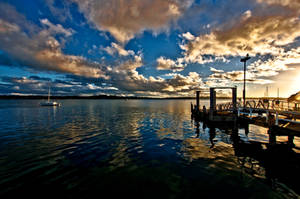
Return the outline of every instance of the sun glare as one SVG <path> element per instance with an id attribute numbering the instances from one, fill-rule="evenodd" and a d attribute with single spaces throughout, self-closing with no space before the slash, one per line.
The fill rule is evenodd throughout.
<path id="1" fill-rule="evenodd" d="M 295 76 L 293 84 L 293 88 L 297 91 L 296 92 L 300 91 L 300 69 L 298 69 L 297 72 L 298 74 Z"/>

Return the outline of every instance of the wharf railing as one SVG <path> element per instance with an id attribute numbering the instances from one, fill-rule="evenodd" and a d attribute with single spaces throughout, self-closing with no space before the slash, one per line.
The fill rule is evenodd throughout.
<path id="1" fill-rule="evenodd" d="M 247 100 L 244 107 L 243 104 L 239 102 L 236 103 L 237 112 L 238 116 L 245 115 L 249 116 L 250 119 L 258 113 L 259 115 L 263 115 L 263 113 L 265 118 L 266 116 L 266 120 L 268 123 L 269 118 L 272 114 L 275 115 L 275 125 L 278 125 L 280 121 L 293 123 L 298 124 L 300 124 L 300 104 L 298 103 L 289 102 L 284 100 L 272 99 L 274 100 L 264 99 L 259 99 L 255 100 Z M 220 112 L 224 111 L 228 111 L 230 112 L 234 111 L 234 104 L 230 102 L 226 103 L 218 104 L 216 106 L 216 111 Z"/>

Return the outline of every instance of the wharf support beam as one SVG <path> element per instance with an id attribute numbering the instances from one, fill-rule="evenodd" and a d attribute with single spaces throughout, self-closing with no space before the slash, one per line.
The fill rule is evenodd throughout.
<path id="1" fill-rule="evenodd" d="M 214 121 L 214 118 L 218 118 L 219 121 L 220 117 L 216 113 L 216 89 L 231 89 L 232 91 L 232 106 L 233 104 L 232 110 L 234 114 L 236 113 L 237 109 L 237 87 L 211 87 L 210 90 L 210 107 L 209 116 L 209 120 Z M 225 116 L 220 116 L 223 117 Z M 225 118 L 224 120 L 226 120 Z"/>

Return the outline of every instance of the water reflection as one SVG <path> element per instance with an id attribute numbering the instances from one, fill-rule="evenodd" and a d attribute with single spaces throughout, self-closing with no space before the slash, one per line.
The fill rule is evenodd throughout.
<path id="1" fill-rule="evenodd" d="M 223 167 L 229 170 L 236 170 L 241 169 L 242 175 L 252 176 L 259 179 L 265 179 L 268 184 L 274 189 L 281 192 L 288 193 L 289 197 L 293 197 L 297 198 L 298 196 L 293 190 L 298 190 L 298 185 L 297 181 L 300 176 L 298 171 L 300 163 L 300 153 L 298 153 L 293 149 L 297 146 L 290 142 L 282 142 L 282 139 L 276 139 L 276 135 L 271 133 L 265 128 L 261 128 L 251 125 L 250 128 L 245 126 L 241 129 L 235 128 L 219 128 L 219 134 L 223 134 L 223 139 L 216 139 L 217 133 L 215 127 L 210 127 L 209 131 L 209 137 L 210 147 L 208 148 L 206 143 L 202 140 L 198 139 L 189 139 L 185 140 L 185 156 L 191 161 L 201 159 L 213 159 L 215 164 L 222 163 Z M 206 124 L 195 120 L 196 131 L 195 129 L 196 138 L 199 138 L 201 134 L 205 134 Z M 203 129 L 200 129 L 200 123 L 202 123 Z M 252 132 L 256 129 L 259 129 L 259 131 Z"/>
<path id="2" fill-rule="evenodd" d="M 40 108 L 35 100 L 24 103 L 11 104 L 7 101 L 7 106 L 0 106 L 0 115 L 7 116 L 1 118 L 0 149 L 0 194 L 11 194 L 15 192 L 28 193 L 40 189 L 48 194 L 53 189 L 62 191 L 65 196 L 72 197 L 106 193 L 114 195 L 116 187 L 131 196 L 137 192 L 142 196 L 185 198 L 193 198 L 197 196 L 210 196 L 212 190 L 225 190 L 228 196 L 255 196 L 246 189 L 259 190 L 264 193 L 265 198 L 276 195 L 267 184 L 256 179 L 262 179 L 271 181 L 271 185 L 278 181 L 296 189 L 291 181 L 296 179 L 299 174 L 292 175 L 296 170 L 295 164 L 300 166 L 298 154 L 285 145 L 270 145 L 268 134 L 262 129 L 258 129 L 254 126 L 233 129 L 227 128 L 208 127 L 206 123 L 190 121 L 190 101 L 178 100 L 65 100 L 62 107 Z M 284 160 L 286 164 L 279 163 Z M 202 189 L 200 194 L 196 191 Z M 155 194 L 158 189 L 160 194 Z"/>

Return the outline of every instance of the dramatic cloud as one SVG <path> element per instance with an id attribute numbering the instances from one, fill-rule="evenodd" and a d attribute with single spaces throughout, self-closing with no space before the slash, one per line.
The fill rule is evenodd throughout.
<path id="1" fill-rule="evenodd" d="M 263 18 L 257 17 L 250 17 L 244 21 L 241 21 L 231 28 L 224 30 L 216 30 L 209 34 L 201 35 L 186 44 L 181 46 L 185 52 L 186 59 L 192 62 L 202 62 L 204 55 L 211 55 L 219 57 L 226 56 L 243 56 L 248 53 L 252 55 L 263 54 L 270 54 L 277 55 L 284 51 L 282 46 L 294 42 L 296 38 L 300 36 L 300 19 L 297 17 L 272 16 Z"/>
<path id="2" fill-rule="evenodd" d="M 135 54 L 134 51 L 130 50 L 125 50 L 122 46 L 117 44 L 113 42 L 110 44 L 112 45 L 104 48 L 102 49 L 108 53 L 108 54 L 112 55 L 117 54 L 121 56 L 135 55 L 133 54 Z"/>
<path id="3" fill-rule="evenodd" d="M 57 36 L 66 39 L 74 34 L 73 29 L 65 29 L 62 25 L 53 23 L 46 19 L 41 19 L 40 21 L 42 28 L 32 25 L 25 25 L 33 31 L 30 34 L 24 31 L 17 22 L 11 23 L 3 17 L 1 20 L 1 32 L 0 45 L 1 49 L 20 64 L 34 68 L 38 70 L 46 70 L 72 74 L 79 76 L 84 76 L 86 80 L 81 79 L 82 83 L 77 84 L 62 82 L 57 82 L 53 85 L 55 93 L 60 94 L 72 93 L 75 89 L 79 93 L 89 93 L 89 91 L 96 91 L 103 92 L 104 88 L 99 82 L 109 85 L 108 89 L 116 91 L 120 94 L 125 93 L 147 96 L 156 93 L 172 95 L 187 95 L 195 89 L 203 85 L 202 80 L 198 74 L 194 72 L 190 72 L 188 76 L 177 74 L 168 79 L 150 76 L 146 77 L 137 71 L 143 64 L 143 59 L 142 54 L 137 54 L 130 50 L 125 50 L 123 46 L 112 42 L 110 46 L 103 49 L 109 54 L 122 56 L 128 58 L 116 61 L 111 65 L 107 64 L 104 66 L 96 62 L 88 61 L 85 57 L 65 54 L 62 50 L 62 45 Z M 12 78 L 4 77 L 1 81 L 6 83 L 2 90 L 6 87 L 11 93 L 18 93 L 18 90 L 26 92 L 30 90 L 35 94 L 41 94 L 45 92 L 47 82 L 31 78 Z M 169 68 L 175 72 L 183 69 L 180 65 L 180 60 L 177 60 L 174 65 Z M 165 62 L 164 58 L 161 58 L 160 63 Z M 97 83 L 96 78 L 102 79 Z"/>
<path id="4" fill-rule="evenodd" d="M 170 24 L 178 19 L 187 9 L 191 4 L 193 0 L 142 0 L 144 1 L 137 0 L 109 0 L 111 1 L 103 0 L 72 0 L 78 4 L 80 9 L 89 21 L 95 25 L 98 29 L 110 32 L 118 41 L 123 43 L 133 38 L 137 34 L 149 29 L 156 33 L 162 31 L 168 30 Z"/>
<path id="5" fill-rule="evenodd" d="M 0 20 L 0 33 L 16 32 L 18 32 L 20 30 L 18 26 L 16 24 L 12 24 L 1 19 Z"/>
<path id="6" fill-rule="evenodd" d="M 247 83 L 254 84 L 262 84 L 260 85 L 275 83 L 274 77 L 279 75 L 282 72 L 287 71 L 291 71 L 295 70 L 294 66 L 298 66 L 300 63 L 300 47 L 291 49 L 287 52 L 283 53 L 280 55 L 267 59 L 263 61 L 259 59 L 251 64 L 247 68 L 247 72 L 246 77 Z M 244 75 L 244 71 L 230 71 L 226 72 L 222 70 L 218 70 L 212 67 L 211 66 L 210 71 L 214 73 L 207 78 L 206 85 L 211 86 L 232 85 L 244 82 L 243 81 Z"/>
<path id="7" fill-rule="evenodd" d="M 299 12 L 300 5 L 300 1 L 298 0 L 257 0 L 258 3 L 266 4 L 270 5 L 281 6 L 288 8 L 294 11 L 299 13 L 300 11 Z"/>
<path id="8" fill-rule="evenodd" d="M 41 19 L 40 22 L 48 27 L 47 31 L 53 34 L 63 34 L 67 37 L 72 35 L 74 31 L 71 29 L 67 29 L 63 28 L 61 24 L 59 24 L 55 25 L 51 23 L 48 19 Z M 49 34 L 48 32 L 47 34 Z"/>
<path id="9" fill-rule="evenodd" d="M 266 61 L 259 60 L 254 64 L 256 69 L 252 71 L 254 80 L 258 77 L 266 77 L 278 75 L 280 71 L 288 70 L 288 63 L 293 63 L 300 55 L 298 51 L 292 51 L 288 45 L 294 44 L 300 36 L 300 20 L 299 15 L 300 1 L 296 0 L 257 0 L 257 4 L 252 11 L 250 10 L 245 11 L 238 19 L 234 19 L 225 22 L 210 32 L 196 36 L 188 32 L 181 34 L 182 42 L 179 46 L 183 51 L 182 63 L 186 66 L 186 64 L 191 63 L 206 64 L 218 61 L 229 62 L 228 57 L 244 56 L 248 53 L 253 56 L 271 55 L 271 58 Z M 237 81 L 230 73 L 221 77 Z M 293 53 L 294 59 L 291 59 L 291 53 Z M 260 81 L 263 83 L 269 82 L 267 81 Z M 171 59 L 168 63 L 173 63 Z"/>
<path id="10" fill-rule="evenodd" d="M 225 71 L 223 70 L 218 70 L 212 67 L 210 67 L 210 71 L 216 73 L 223 73 Z"/>
<path id="11" fill-rule="evenodd" d="M 242 71 L 237 71 L 221 72 L 217 72 L 217 71 L 211 75 L 207 78 L 208 80 L 207 85 L 212 86 L 222 86 L 227 85 L 225 86 L 235 85 L 239 83 L 242 83 L 244 79 L 244 72 Z M 258 78 L 259 76 L 256 74 L 252 72 L 247 72 L 246 79 L 247 83 L 256 84 L 268 84 L 273 83 L 273 81 L 268 79 Z"/>
<path id="12" fill-rule="evenodd" d="M 270 58 L 265 61 L 259 60 L 254 62 L 247 67 L 247 77 L 246 75 L 247 82 L 254 84 L 267 84 L 274 83 L 273 77 L 279 75 L 282 71 L 294 70 L 293 66 L 296 66 L 300 64 L 300 47 L 294 48 L 282 54 L 272 58 Z M 214 68 L 209 69 L 214 73 L 208 77 L 209 81 L 216 80 L 220 82 L 229 84 L 232 83 L 238 83 L 243 81 L 243 71 L 233 71 L 225 72 L 222 70 L 217 70 Z"/>
<path id="13" fill-rule="evenodd" d="M 12 59 L 20 65 L 26 66 L 40 70 L 47 70 L 65 73 L 69 73 L 79 75 L 90 77 L 105 77 L 100 65 L 95 62 L 89 62 L 85 57 L 64 54 L 62 51 L 62 47 L 59 40 L 54 37 L 60 35 L 64 38 L 71 36 L 74 31 L 70 29 L 65 29 L 59 24 L 54 25 L 47 19 L 40 20 L 41 24 L 46 27 L 41 28 L 28 22 L 14 10 L 16 9 L 1 3 L 0 13 L 4 8 L 6 15 L 1 16 L 0 25 L 1 23 L 0 34 L 0 49 Z M 14 23 L 10 23 L 12 16 Z M 30 32 L 26 31 L 30 29 Z"/>
<path id="14" fill-rule="evenodd" d="M 97 85 L 94 83 L 88 82 L 68 81 L 56 80 L 52 80 L 49 78 L 42 78 L 38 76 L 22 77 L 12 77 L 4 76 L 0 77 L 1 81 L 6 84 L 0 84 L 0 94 L 13 94 L 18 95 L 22 94 L 45 95 L 48 93 L 49 85 L 51 88 L 51 93 L 54 95 L 81 95 L 102 94 L 109 94 L 118 90 L 117 88 L 107 85 Z"/>
<path id="15" fill-rule="evenodd" d="M 174 74 L 167 79 L 164 79 L 160 77 L 152 77 L 154 76 L 145 77 L 136 70 L 142 66 L 142 56 L 135 56 L 134 59 L 128 60 L 115 66 L 109 67 L 107 74 L 110 78 L 106 82 L 116 87 L 121 91 L 137 95 L 144 96 L 149 96 L 155 94 L 158 96 L 173 95 L 192 95 L 191 93 L 196 89 L 204 85 L 201 78 L 198 73 L 190 72 L 188 76 L 184 76 L 179 74 Z"/>
<path id="16" fill-rule="evenodd" d="M 182 71 L 184 69 L 185 65 L 182 64 L 182 59 L 178 59 L 175 61 L 163 57 L 159 57 L 156 61 L 157 61 L 157 70 L 172 70 L 174 72 L 178 71 Z"/>
<path id="17" fill-rule="evenodd" d="M 190 41 L 196 39 L 194 38 L 196 37 L 189 32 L 185 32 L 187 33 L 183 33 L 182 36 L 183 38 Z"/>
<path id="18" fill-rule="evenodd" d="M 155 96 L 163 97 L 174 96 L 193 96 L 196 89 L 212 86 L 241 86 L 243 81 L 242 64 L 239 59 L 249 53 L 251 58 L 247 64 L 247 86 L 264 88 L 264 84 L 280 85 L 276 80 L 284 79 L 289 75 L 296 79 L 296 68 L 300 63 L 300 0 L 282 0 L 216 1 L 206 0 L 200 1 L 186 0 L 46 0 L 45 5 L 29 14 L 28 7 L 20 9 L 20 5 L 10 1 L 11 5 L 6 3 L 0 3 L 0 62 L 3 66 L 0 70 L 4 71 L 0 83 L 0 93 L 25 93 L 42 94 L 47 90 L 47 81 L 54 85 L 53 92 L 62 95 L 73 93 L 88 94 L 111 93 L 118 95 Z M 38 77 L 39 72 L 51 74 L 51 79 L 45 79 Z M 162 32 L 168 34 L 157 36 Z M 37 76 L 30 76 L 36 72 Z"/>
<path id="19" fill-rule="evenodd" d="M 255 76 L 260 77 L 269 77 L 278 75 L 281 71 L 294 70 L 293 65 L 295 65 L 300 64 L 300 47 L 296 48 L 291 49 L 287 52 L 282 53 L 282 54 L 272 58 L 268 59 L 265 61 L 259 60 L 251 64 L 248 68 L 249 71 L 255 73 Z"/>

